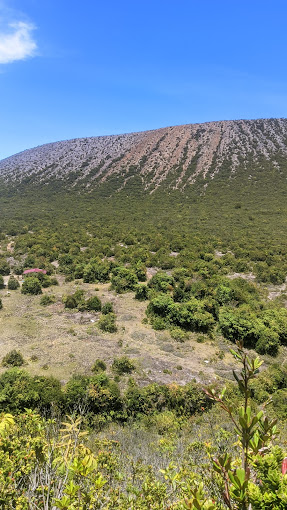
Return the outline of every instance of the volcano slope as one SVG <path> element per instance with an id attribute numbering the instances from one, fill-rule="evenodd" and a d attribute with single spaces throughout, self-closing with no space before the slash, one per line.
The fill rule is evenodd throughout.
<path id="1" fill-rule="evenodd" d="M 55 270 L 71 282 L 77 281 L 90 296 L 92 290 L 87 285 L 97 283 L 104 299 L 110 299 L 109 291 L 98 276 L 87 278 L 88 264 L 108 264 L 108 281 L 116 278 L 119 267 L 134 271 L 139 280 L 147 272 L 149 279 L 159 271 L 165 271 L 166 285 L 155 283 L 150 286 L 148 301 L 152 300 L 158 292 L 170 294 L 176 303 L 185 302 L 192 296 L 204 300 L 205 311 L 213 315 L 215 323 L 213 331 L 203 331 L 204 341 L 222 340 L 222 331 L 218 322 L 219 306 L 250 307 L 258 319 L 259 310 L 265 307 L 267 292 L 276 296 L 278 306 L 285 307 L 285 279 L 287 272 L 286 215 L 287 173 L 287 122 L 284 118 L 248 121 L 228 121 L 172 127 L 140 133 L 57 142 L 23 152 L 0 162 L 0 221 L 1 243 L 0 270 L 4 275 L 31 267 L 44 267 L 51 272 Z M 123 292 L 122 300 L 128 303 L 126 313 L 117 303 L 115 311 L 121 314 L 120 327 L 129 331 L 130 343 L 138 325 L 131 319 L 132 329 L 125 321 L 134 298 L 135 286 L 121 282 L 116 294 Z M 63 313 L 61 301 L 65 292 L 75 292 L 76 287 L 66 281 L 56 294 L 59 311 L 52 306 L 48 314 Z M 140 321 L 148 321 L 155 330 L 171 328 L 157 317 L 144 318 L 146 305 L 141 303 Z M 21 331 L 30 350 L 35 344 L 37 327 L 31 332 L 32 322 L 26 317 L 29 329 Z M 7 319 L 7 350 L 17 345 L 19 335 Z M 229 297 L 217 298 L 219 282 L 215 278 L 226 278 L 219 283 L 230 290 Z M 170 377 L 185 381 L 192 375 L 188 372 L 183 376 L 179 370 Z M 242 281 L 232 290 L 226 280 L 237 277 Z M 180 343 L 186 332 L 179 327 L 173 334 Z M 78 327 L 69 325 L 62 328 L 71 337 Z M 39 297 L 31 298 L 31 307 L 39 312 Z M 208 358 L 222 355 L 217 343 Z M 90 359 L 79 359 L 81 369 L 85 370 Z M 202 332 L 198 327 L 192 334 L 194 342 Z M 125 349 L 139 349 L 139 357 L 143 347 L 124 345 Z M 93 333 L 85 331 L 85 335 L 93 339 Z M 116 340 L 123 343 L 122 332 Z M 122 281 L 131 276 L 122 273 Z M 51 344 L 58 339 L 55 331 Z M 73 317 L 75 324 L 83 318 Z M 159 367 L 155 364 L 152 369 L 155 373 Z M 28 305 L 23 296 L 23 308 Z M 42 349 L 40 358 L 47 356 Z M 165 366 L 168 375 L 171 366 Z M 43 337 L 43 346 L 48 340 Z"/>
<path id="2" fill-rule="evenodd" d="M 32 229 L 46 221 L 65 222 L 114 223 L 115 219 L 128 230 L 134 225 L 152 224 L 159 228 L 172 228 L 216 235 L 222 238 L 255 238 L 267 242 L 282 239 L 285 225 L 287 162 L 287 119 L 268 119 L 249 121 L 227 121 L 171 127 L 147 132 L 73 140 L 53 143 L 25 151 L 0 162 L 0 210 L 2 223 L 26 224 L 33 221 Z"/>

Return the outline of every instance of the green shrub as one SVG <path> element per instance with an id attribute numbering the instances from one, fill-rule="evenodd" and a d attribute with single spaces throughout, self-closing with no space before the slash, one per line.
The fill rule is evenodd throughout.
<path id="1" fill-rule="evenodd" d="M 272 395 L 272 403 L 275 413 L 280 419 L 285 420 L 287 415 L 287 389 L 284 388 L 277 391 Z"/>
<path id="2" fill-rule="evenodd" d="M 103 283 L 109 281 L 110 271 L 110 264 L 107 262 L 96 261 L 98 262 L 92 262 L 86 265 L 82 271 L 83 281 L 86 283 L 102 282 Z M 79 270 L 77 278 L 82 277 L 80 276 L 79 275 Z"/>
<path id="3" fill-rule="evenodd" d="M 133 270 L 129 268 L 123 267 L 116 267 L 112 272 L 111 285 L 112 289 L 113 289 L 118 293 L 134 290 L 138 282 L 137 276 Z"/>
<path id="4" fill-rule="evenodd" d="M 0 274 L 0 289 L 3 289 L 5 287 L 4 280 L 3 276 Z"/>
<path id="5" fill-rule="evenodd" d="M 46 294 L 42 296 L 40 300 L 40 305 L 45 306 L 49 305 L 55 302 L 55 296 L 51 295 L 48 295 Z"/>
<path id="6" fill-rule="evenodd" d="M 102 307 L 100 299 L 96 296 L 93 296 L 86 301 L 84 307 L 89 311 L 100 311 Z"/>
<path id="7" fill-rule="evenodd" d="M 66 309 L 67 308 L 73 309 L 76 308 L 81 309 L 85 309 L 84 291 L 79 289 L 74 294 L 66 296 L 63 297 L 63 301 Z"/>
<path id="8" fill-rule="evenodd" d="M 163 330 L 167 328 L 168 326 L 168 325 L 164 318 L 156 316 L 152 316 L 150 322 L 154 330 L 155 329 L 157 331 Z"/>
<path id="9" fill-rule="evenodd" d="M 241 339 L 246 347 L 254 347 L 258 339 L 260 324 L 258 323 L 258 319 L 255 313 L 250 308 L 242 307 L 237 309 L 233 308 L 223 307 L 219 313 L 219 324 L 224 337 L 234 342 L 238 341 Z"/>
<path id="10" fill-rule="evenodd" d="M 110 302 L 105 303 L 102 307 L 102 312 L 105 316 L 106 315 L 110 313 L 114 313 L 114 309 L 112 303 Z"/>
<path id="11" fill-rule="evenodd" d="M 128 358 L 125 356 L 123 356 L 119 358 L 115 358 L 112 365 L 112 369 L 115 373 L 119 375 L 128 374 L 132 372 L 135 368 L 135 366 L 133 362 Z"/>
<path id="12" fill-rule="evenodd" d="M 0 258 L 0 275 L 9 275 L 10 271 L 10 267 L 5 258 Z"/>
<path id="13" fill-rule="evenodd" d="M 148 300 L 148 289 L 147 285 L 141 284 L 140 284 L 136 286 L 135 291 L 135 299 L 142 301 L 147 300 Z"/>
<path id="14" fill-rule="evenodd" d="M 88 402 L 89 408 L 91 412 L 96 414 L 100 413 L 109 416 L 109 418 L 112 414 L 116 418 L 118 412 L 121 417 L 121 412 L 123 405 L 118 385 L 113 381 L 111 381 L 105 373 L 102 372 L 91 377 L 89 382 L 88 389 Z"/>
<path id="15" fill-rule="evenodd" d="M 40 277 L 40 281 L 43 288 L 47 288 L 51 286 L 52 285 L 51 281 L 52 282 L 51 278 L 47 275 L 42 275 L 45 277 L 41 278 Z"/>
<path id="16" fill-rule="evenodd" d="M 64 301 L 65 308 L 74 309 L 77 307 L 77 303 L 75 298 L 71 295 L 67 295 Z"/>
<path id="17" fill-rule="evenodd" d="M 2 300 L 0 298 L 0 309 L 4 308 L 3 307 Z"/>
<path id="18" fill-rule="evenodd" d="M 269 328 L 263 327 L 255 346 L 256 351 L 260 354 L 268 354 L 272 356 L 276 356 L 277 355 L 280 344 L 279 339 L 279 335 L 274 331 Z"/>
<path id="19" fill-rule="evenodd" d="M 166 294 L 160 294 L 152 299 L 149 304 L 146 312 L 150 319 L 152 325 L 157 324 L 156 317 L 161 317 L 164 321 L 166 325 L 168 324 L 179 327 L 186 330 L 193 331 L 209 332 L 212 328 L 215 322 L 213 315 L 204 309 L 208 303 L 192 298 L 187 302 L 181 303 L 175 303 L 172 298 L 172 297 Z"/>
<path id="20" fill-rule="evenodd" d="M 112 333 L 117 331 L 116 320 L 116 315 L 113 313 L 109 313 L 105 315 L 103 315 L 101 316 L 98 322 L 98 327 L 104 332 L 108 332 Z"/>
<path id="21" fill-rule="evenodd" d="M 20 286 L 20 284 L 18 280 L 12 275 L 9 279 L 8 282 L 8 289 L 11 290 L 15 290 L 19 288 Z"/>
<path id="22" fill-rule="evenodd" d="M 34 277 L 28 277 L 30 278 L 25 278 L 25 279 L 22 285 L 21 291 L 24 295 L 25 294 L 37 295 L 42 293 L 41 284 L 38 278 Z"/>
<path id="23" fill-rule="evenodd" d="M 284 307 L 277 310 L 275 309 L 264 310 L 260 316 L 260 318 L 267 327 L 273 329 L 279 336 L 280 343 L 287 345 L 287 311 Z"/>
<path id="24" fill-rule="evenodd" d="M 159 292 L 166 292 L 172 290 L 175 282 L 173 277 L 162 271 L 160 271 L 154 275 L 150 280 L 147 286 Z"/>
<path id="25" fill-rule="evenodd" d="M 60 408 L 63 400 L 63 396 L 60 382 L 52 377 L 36 376 L 32 377 L 28 373 L 21 369 L 15 367 L 8 370 L 0 376 L 0 389 L 1 393 L 0 410 L 16 412 L 23 411 L 29 409 L 36 409 L 45 413 L 53 407 L 53 412 Z"/>
<path id="26" fill-rule="evenodd" d="M 149 304 L 147 308 L 147 314 L 148 316 L 153 315 L 157 315 L 164 318 L 169 316 L 170 311 L 175 304 L 171 296 L 169 295 L 163 294 L 159 294 L 159 295 L 152 299 Z"/>
<path id="27" fill-rule="evenodd" d="M 96 373 L 105 371 L 107 367 L 105 362 L 103 360 L 97 359 L 93 365 L 91 369 L 92 372 Z"/>
<path id="28" fill-rule="evenodd" d="M 146 269 L 145 265 L 141 263 L 137 263 L 135 267 L 133 268 L 138 280 L 139 281 L 143 282 L 146 281 Z"/>
<path id="29" fill-rule="evenodd" d="M 170 330 L 171 337 L 177 341 L 180 342 L 184 342 L 187 338 L 188 340 L 188 336 L 187 332 L 178 327 L 172 327 Z"/>
<path id="30" fill-rule="evenodd" d="M 2 365 L 6 367 L 12 366 L 13 367 L 18 367 L 23 365 L 24 363 L 24 359 L 20 351 L 18 351 L 14 349 L 15 350 L 12 350 L 5 355 L 2 360 Z"/>

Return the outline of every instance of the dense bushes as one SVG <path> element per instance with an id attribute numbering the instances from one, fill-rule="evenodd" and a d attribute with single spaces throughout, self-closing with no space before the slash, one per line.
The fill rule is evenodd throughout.
<path id="1" fill-rule="evenodd" d="M 46 294 L 42 296 L 40 300 L 40 304 L 43 306 L 46 306 L 54 303 L 55 301 L 55 296 Z"/>
<path id="2" fill-rule="evenodd" d="M 269 354 L 273 356 L 277 354 L 280 344 L 285 344 L 287 337 L 287 313 L 286 309 L 274 307 L 269 309 L 264 301 L 257 286 L 241 278 L 229 279 L 218 275 L 206 278 L 186 279 L 186 272 L 177 270 L 175 278 L 163 272 L 159 272 L 153 276 L 148 285 L 150 300 L 146 312 L 152 326 L 155 330 L 181 328 L 183 332 L 182 338 L 184 338 L 184 331 L 191 331 L 207 333 L 212 331 L 217 324 L 219 330 L 228 340 L 235 342 L 242 339 L 246 347 L 255 349 L 261 354 Z M 140 298 L 143 291 L 143 298 L 147 297 L 146 291 L 136 289 L 136 297 Z"/>
<path id="3" fill-rule="evenodd" d="M 62 300 L 64 301 L 65 308 L 76 309 L 76 308 L 82 311 L 86 310 L 91 311 L 100 311 L 102 306 L 100 299 L 96 296 L 93 296 L 85 300 L 84 291 L 79 289 L 75 293 L 71 295 L 63 296 Z"/>
<path id="4" fill-rule="evenodd" d="M 103 360 L 97 359 L 91 368 L 91 371 L 95 373 L 105 371 L 107 368 L 106 364 Z"/>
<path id="5" fill-rule="evenodd" d="M 124 267 L 116 267 L 112 272 L 111 283 L 111 287 L 118 293 L 134 290 L 138 282 L 138 278 L 136 274 L 132 269 Z"/>
<path id="6" fill-rule="evenodd" d="M 287 312 L 285 309 L 273 310 L 265 310 L 259 313 L 255 313 L 248 307 L 243 306 L 238 308 L 233 308 L 223 307 L 219 314 L 219 325 L 224 336 L 228 339 L 234 342 L 240 339 L 242 339 L 246 347 L 255 348 L 259 353 L 264 354 L 276 355 L 279 347 L 280 343 L 286 343 L 287 325 Z"/>
<path id="7" fill-rule="evenodd" d="M 135 288 L 135 299 L 142 301 L 147 300 L 149 295 L 148 293 L 148 289 L 147 285 L 142 284 L 138 284 Z"/>
<path id="8" fill-rule="evenodd" d="M 256 375 L 261 364 L 259 359 L 248 359 L 242 349 L 234 354 L 242 361 L 240 370 L 236 371 L 237 384 L 233 401 L 215 386 L 203 389 L 194 382 L 181 387 L 175 384 L 164 386 L 154 384 L 141 388 L 130 378 L 125 392 L 121 394 L 118 385 L 102 372 L 91 377 L 74 376 L 62 391 L 58 381 L 51 378 L 33 377 L 18 369 L 12 369 L 0 376 L 0 411 L 6 405 L 5 412 L 0 415 L 0 456 L 2 460 L 0 474 L 0 498 L 3 508 L 10 507 L 12 501 L 15 508 L 28 509 L 32 505 L 41 508 L 44 502 L 47 508 L 85 508 L 87 503 L 94 508 L 109 507 L 111 503 L 115 509 L 128 510 L 132 507 L 144 510 L 170 508 L 176 510 L 189 509 L 221 510 L 225 507 L 244 510 L 250 507 L 261 510 L 286 508 L 286 453 L 278 446 L 271 445 L 277 433 L 276 422 L 262 410 L 258 411 L 250 401 L 250 384 L 257 382 Z M 282 388 L 273 393 L 280 416 L 286 415 L 286 390 Z M 282 370 L 274 365 L 271 376 L 276 384 L 284 384 Z M 229 422 L 222 421 L 222 415 L 214 407 L 211 414 L 205 412 L 214 401 L 228 414 Z M 105 434 L 95 432 L 105 424 L 111 425 Z M 61 424 L 59 414 L 68 412 L 74 416 L 65 416 Z M 113 425 L 112 421 L 126 423 L 125 427 Z M 185 420 L 197 412 L 194 420 Z M 34 412 L 35 407 L 41 411 L 42 416 Z M 231 419 L 236 431 L 229 426 Z M 82 418 L 76 415 L 80 410 Z"/>
<path id="9" fill-rule="evenodd" d="M 114 312 L 113 304 L 111 302 L 107 302 L 102 306 L 102 310 L 101 310 L 104 315 L 111 313 L 115 313 Z"/>
<path id="10" fill-rule="evenodd" d="M 151 322 L 158 316 L 164 320 L 167 326 L 174 325 L 190 331 L 194 331 L 207 332 L 211 330 L 215 322 L 213 315 L 206 310 L 206 304 L 204 301 L 200 301 L 194 298 L 185 303 L 175 303 L 171 297 L 171 296 L 164 294 L 160 294 L 152 299 L 149 304 L 147 310 L 147 315 L 151 318 Z"/>
<path id="11" fill-rule="evenodd" d="M 11 368 L 0 376 L 0 411 L 11 412 L 20 412 L 27 408 L 50 412 L 70 413 L 74 410 L 78 412 L 82 409 L 86 409 L 87 417 L 99 413 L 107 417 L 121 421 L 125 421 L 130 417 L 135 417 L 141 414 L 151 414 L 168 410 L 172 411 L 178 416 L 190 416 L 196 412 L 210 406 L 210 402 L 202 391 L 201 386 L 195 383 L 190 383 L 185 386 L 180 386 L 173 384 L 168 386 L 155 384 L 140 388 L 133 380 L 129 381 L 127 390 L 121 394 L 118 384 L 104 373 L 105 365 L 98 361 L 93 367 L 94 375 L 89 377 L 80 375 L 74 375 L 63 389 L 60 382 L 53 377 L 31 376 L 23 370 L 18 368 Z M 113 369 L 118 374 L 128 374 L 134 369 L 134 364 L 126 357 L 115 359 Z"/>
<path id="12" fill-rule="evenodd" d="M 148 283 L 148 286 L 156 291 L 161 292 L 165 292 L 171 290 L 172 290 L 175 281 L 173 277 L 162 271 L 158 271 L 155 275 L 154 274 Z"/>
<path id="13" fill-rule="evenodd" d="M 84 267 L 82 273 L 83 281 L 87 283 L 100 282 L 105 282 L 109 281 L 110 269 L 110 264 L 107 262 L 96 261 L 92 261 Z M 80 275 L 76 273 L 76 278 L 80 277 Z"/>
<path id="14" fill-rule="evenodd" d="M 10 267 L 8 263 L 5 258 L 0 258 L 0 275 L 9 275 L 10 271 Z"/>
<path id="15" fill-rule="evenodd" d="M 7 412 L 17 412 L 24 411 L 25 408 L 51 411 L 52 407 L 60 409 L 63 398 L 63 394 L 61 389 L 61 385 L 59 381 L 51 377 L 30 376 L 24 371 L 18 368 L 14 368 L 7 371 L 0 376 L 0 410 Z"/>

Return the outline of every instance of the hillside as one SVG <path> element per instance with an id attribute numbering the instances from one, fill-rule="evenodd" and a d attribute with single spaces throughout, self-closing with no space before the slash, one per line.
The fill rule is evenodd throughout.
<path id="1" fill-rule="evenodd" d="M 138 133 L 77 139 L 52 143 L 30 149 L 0 161 L 0 178 L 3 185 L 39 186 L 58 183 L 66 189 L 89 190 L 107 189 L 111 193 L 134 185 L 139 192 L 145 190 L 151 193 L 157 189 L 182 190 L 187 191 L 193 188 L 194 183 L 200 183 L 200 189 L 204 190 L 217 175 L 227 180 L 236 176 L 244 176 L 244 180 L 254 180 L 265 170 L 270 174 L 282 175 L 286 170 L 287 144 L 287 119 L 262 119 L 254 120 L 222 121 L 171 127 Z"/>
<path id="2" fill-rule="evenodd" d="M 281 476 L 286 445 L 287 387 L 287 201 L 287 120 L 273 120 L 221 122 L 175 127 L 135 134 L 58 142 L 29 150 L 0 162 L 0 437 L 4 462 L 0 475 L 0 499 L 7 509 L 13 499 L 19 507 L 58 508 L 114 507 L 122 510 L 203 508 L 210 510 L 228 508 L 221 496 L 222 480 L 210 475 L 212 465 L 217 475 L 219 463 L 210 460 L 219 451 L 224 464 L 241 476 L 242 443 L 249 437 L 248 455 L 252 460 L 254 508 L 262 508 L 261 501 L 271 501 L 272 508 L 282 508 L 286 501 L 286 476 Z M 284 448 L 269 449 L 276 434 L 274 418 L 281 419 L 279 442 Z M 57 461 L 68 458 L 66 471 Z M 226 401 L 222 401 L 221 389 L 226 384 Z M 254 413 L 251 432 L 248 412 Z M 210 501 L 200 489 L 202 480 Z M 268 400 L 267 417 L 261 412 Z M 191 480 L 200 490 L 192 492 Z M 226 420 L 224 409 L 236 428 Z M 240 388 L 233 386 L 233 373 Z M 265 361 L 262 369 L 257 354 Z M 80 437 L 86 438 L 83 445 L 77 442 Z M 209 383 L 215 386 L 202 391 Z"/>

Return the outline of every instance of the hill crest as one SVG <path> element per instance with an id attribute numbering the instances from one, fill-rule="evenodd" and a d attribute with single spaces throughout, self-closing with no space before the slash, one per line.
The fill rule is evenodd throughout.
<path id="1" fill-rule="evenodd" d="M 93 190 L 111 180 L 116 180 L 114 188 L 118 191 L 124 188 L 130 180 L 137 179 L 144 190 L 151 192 L 164 185 L 166 188 L 183 190 L 201 179 L 204 187 L 218 175 L 224 174 L 227 179 L 241 172 L 251 172 L 246 178 L 252 178 L 253 172 L 267 167 L 271 170 L 282 172 L 282 158 L 286 162 L 287 152 L 287 119 L 259 119 L 254 120 L 219 121 L 170 127 L 135 133 L 75 139 L 51 143 L 27 150 L 0 161 L 0 178 L 7 183 L 31 183 L 37 185 L 46 184 L 59 179 L 66 188 Z"/>

